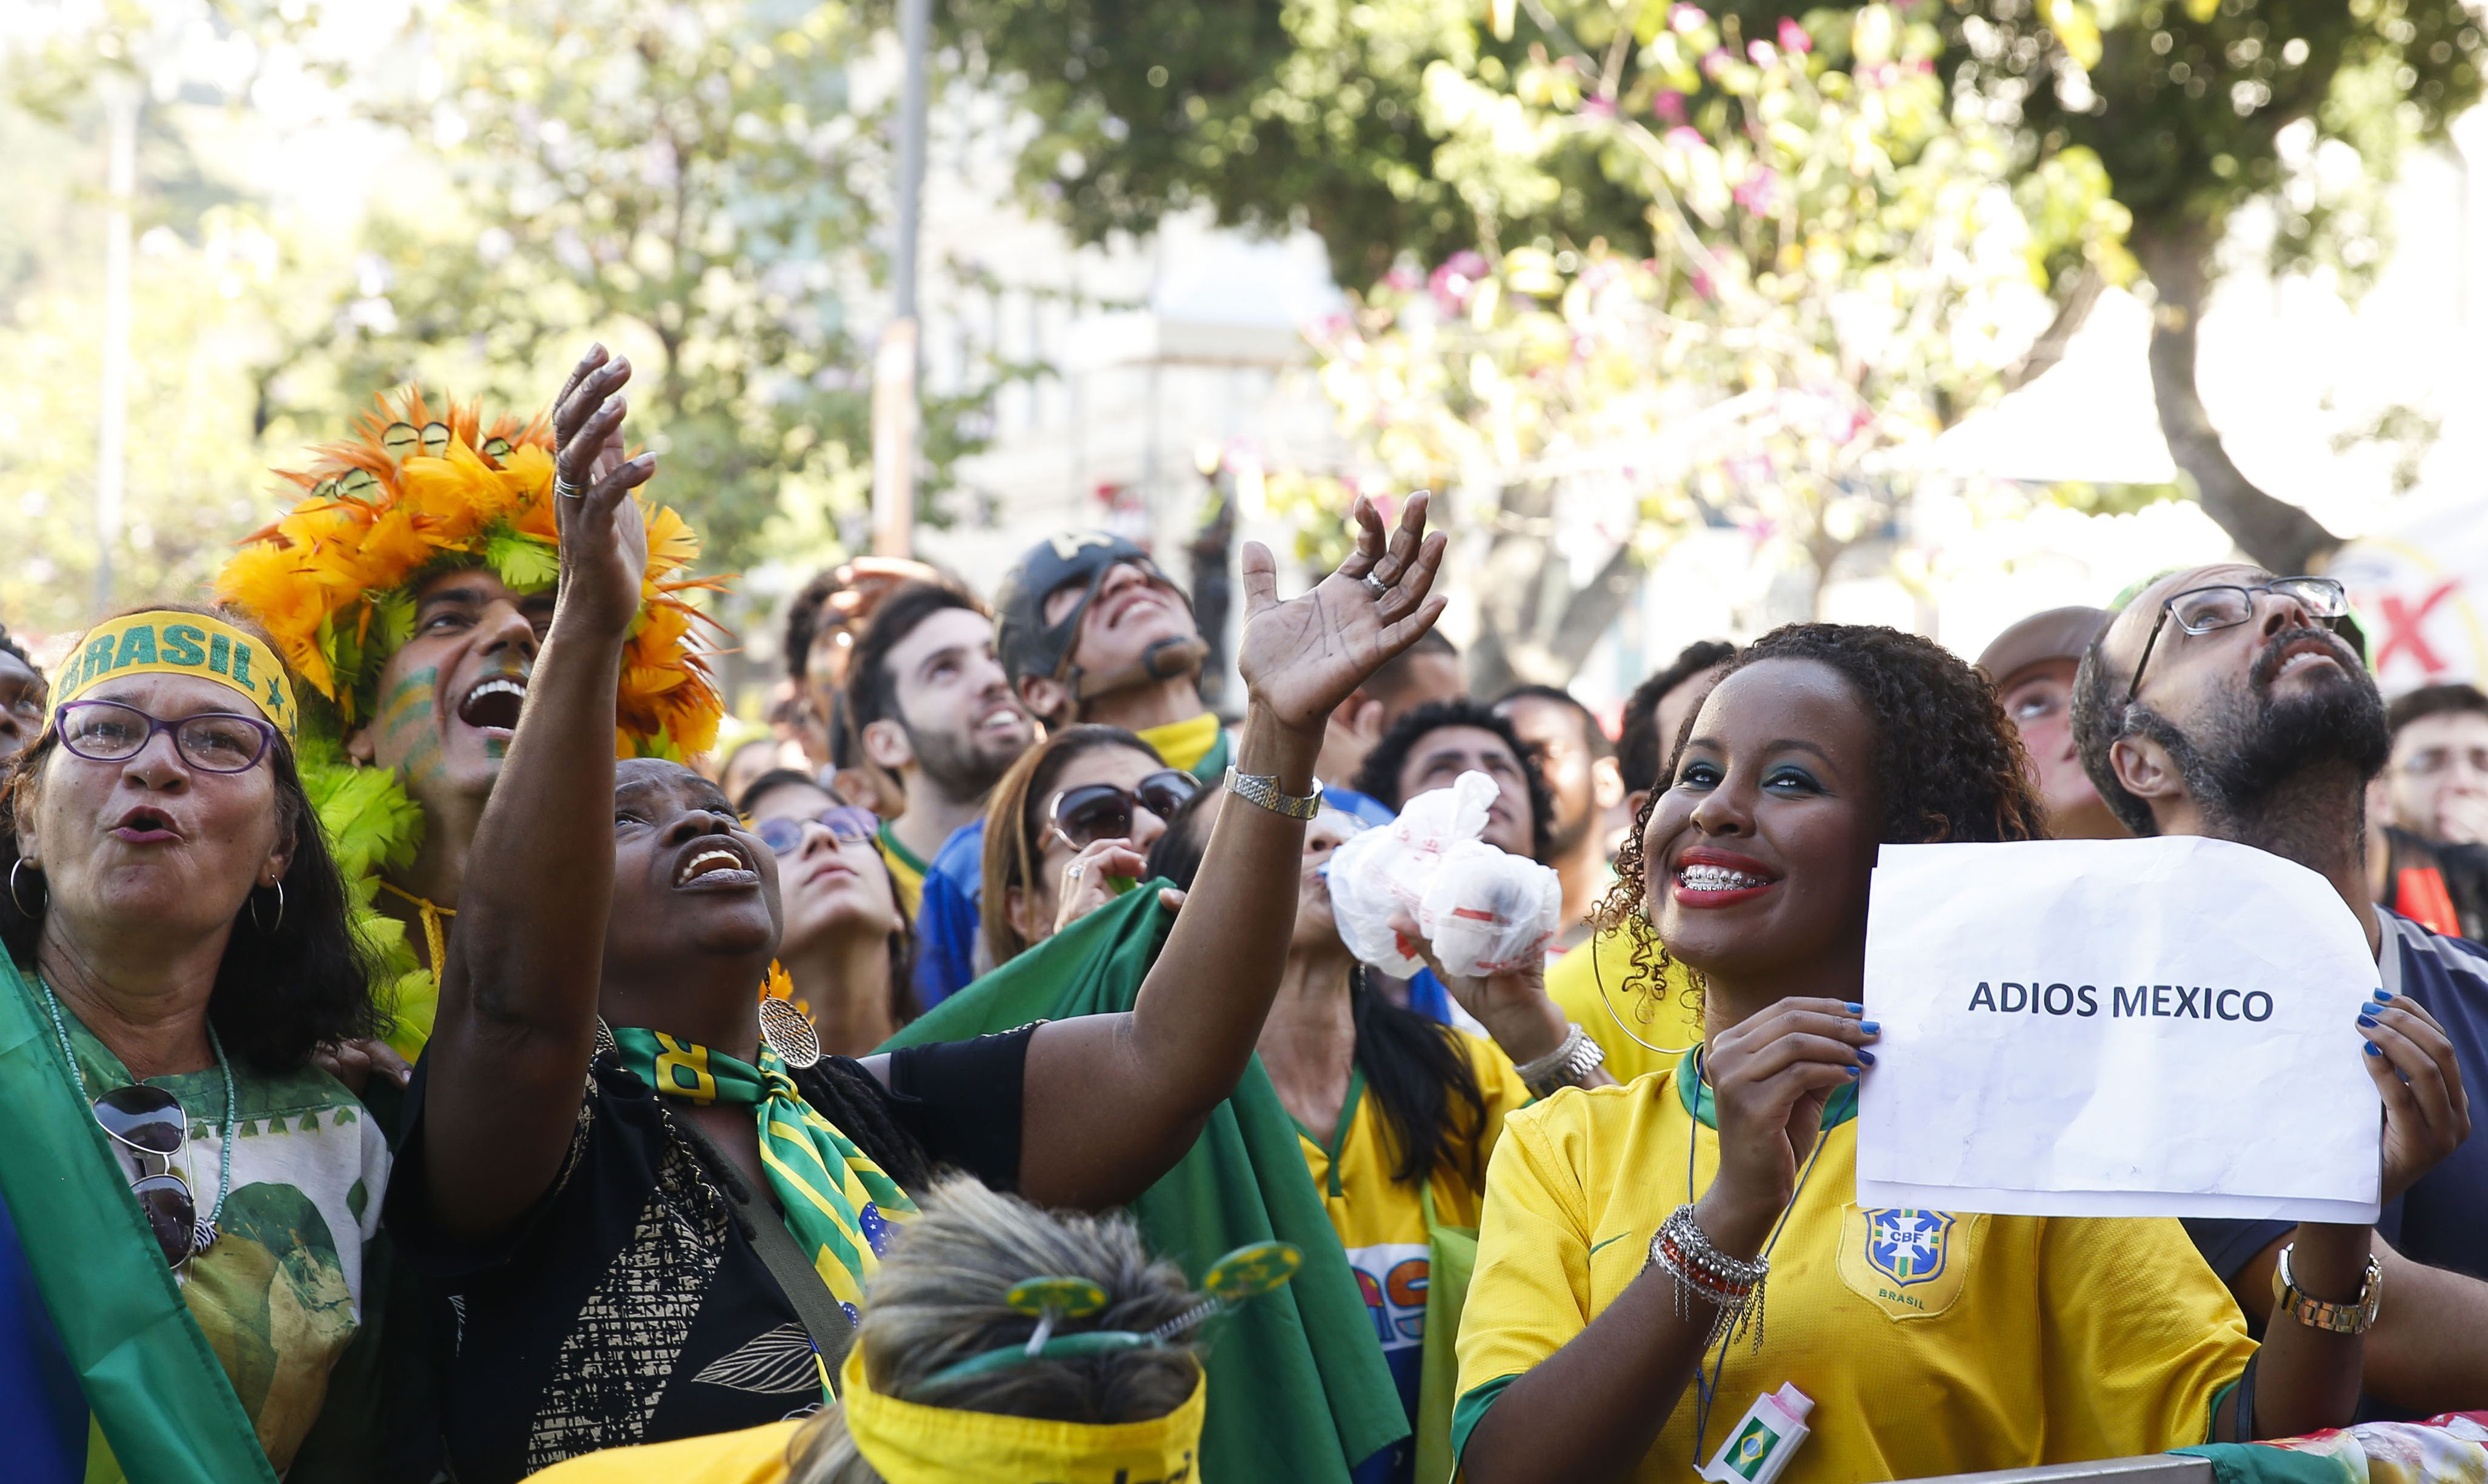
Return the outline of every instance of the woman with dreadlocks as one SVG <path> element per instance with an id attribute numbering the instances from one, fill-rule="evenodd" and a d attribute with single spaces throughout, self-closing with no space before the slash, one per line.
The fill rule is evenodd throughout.
<path id="1" fill-rule="evenodd" d="M 438 1294 L 445 1434 L 454 1473 L 469 1481 L 511 1480 L 584 1450 L 752 1426 L 822 1399 L 891 1223 L 907 1220 L 934 1164 L 951 1165 L 1042 1205 L 1095 1209 L 1127 1202 L 1175 1163 L 1243 1074 L 1280 976 L 1324 718 L 1370 672 L 1428 630 L 1443 604 L 1428 594 L 1442 548 L 1416 498 L 1390 538 L 1361 500 L 1355 552 L 1313 592 L 1281 603 L 1268 551 L 1248 546 L 1242 566 L 1249 611 L 1236 657 L 1250 698 L 1230 784 L 1245 806 L 1226 811 L 1205 853 L 1195 902 L 1173 927 L 1129 1013 L 1047 1022 L 964 1044 L 917 1047 L 861 1062 L 818 1057 L 800 1022 L 754 1006 L 781 932 L 776 860 L 711 783 L 670 762 L 613 760 L 612 701 L 645 564 L 631 491 L 654 473 L 654 458 L 621 459 L 619 392 L 629 368 L 592 350 L 557 404 L 561 591 L 505 770 L 478 830 L 472 869 L 388 1215 Z"/>
<path id="2" fill-rule="evenodd" d="M 1770 1392 L 1812 1430 L 1785 1467 L 1788 1484 L 1886 1479 L 2079 1461 L 2346 1425 L 2361 1390 L 2359 1336 L 2276 1318 L 2258 1352 L 2239 1312 L 2173 1219 L 2074 1219 L 1860 1209 L 1853 1204 L 1858 1080 L 1872 1075 L 1877 1026 L 1860 1004 L 1870 876 L 1881 844 L 2031 839 L 2042 827 L 2015 733 L 1972 669 L 1931 642 L 1882 628 L 1800 624 L 1772 632 L 1736 658 L 1699 709 L 1619 865 L 1601 926 L 1632 934 L 1645 988 L 1674 959 L 1703 990 L 1706 1040 L 1674 1068 L 1616 1088 L 1563 1094 L 1510 1118 L 1487 1181 L 1477 1271 L 1464 1316 L 1455 1436 L 1465 1478 L 1482 1483 L 1681 1478 L 1719 1459 L 1754 1477 L 1770 1433 L 1735 1425 L 1750 1399 Z M 2406 1038 L 2366 1030 L 2371 1075 L 2411 1074 L 2427 1126 L 2389 1116 L 2382 1137 L 2386 1200 L 2451 1150 L 2444 1133 L 2464 1122 L 2450 1045 L 2404 999 Z M 2355 1311 L 2372 1233 L 2365 1225 L 2300 1225 L 2294 1275 L 2306 1294 Z"/>

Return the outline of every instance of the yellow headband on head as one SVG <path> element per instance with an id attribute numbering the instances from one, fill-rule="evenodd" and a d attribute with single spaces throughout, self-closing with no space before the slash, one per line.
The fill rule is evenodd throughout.
<path id="1" fill-rule="evenodd" d="M 143 672 L 190 676 L 223 685 L 242 695 L 291 742 L 296 730 L 295 699 L 284 666 L 270 646 L 239 629 L 212 617 L 175 610 L 138 612 L 91 629 L 68 660 L 56 684 L 55 706 L 73 701 L 103 681 Z"/>
<path id="2" fill-rule="evenodd" d="M 1205 1414 L 1205 1384 L 1199 1376 L 1187 1401 L 1167 1415 L 1139 1422 L 1094 1425 L 929 1407 L 878 1394 L 868 1385 L 861 1343 L 851 1349 L 840 1374 L 844 1424 L 862 1455 L 891 1484 L 1193 1484 L 1197 1480 L 1199 1441 Z"/>

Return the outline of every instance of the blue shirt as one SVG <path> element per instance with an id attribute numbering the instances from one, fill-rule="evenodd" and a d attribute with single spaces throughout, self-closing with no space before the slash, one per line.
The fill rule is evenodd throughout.
<path id="1" fill-rule="evenodd" d="M 1322 788 L 1323 804 L 1355 818 L 1369 826 L 1387 826 L 1396 820 L 1396 812 L 1371 796 L 1345 787 L 1333 785 Z"/>
<path id="2" fill-rule="evenodd" d="M 919 950 L 914 980 L 922 1008 L 928 1010 L 975 977 L 975 951 L 980 927 L 981 859 L 984 821 L 980 818 L 953 830 L 926 868 L 916 925 Z"/>

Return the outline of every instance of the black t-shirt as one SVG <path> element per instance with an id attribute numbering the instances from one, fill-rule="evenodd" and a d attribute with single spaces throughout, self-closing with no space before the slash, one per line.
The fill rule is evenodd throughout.
<path id="1" fill-rule="evenodd" d="M 444 1439 L 454 1477 L 464 1484 L 498 1484 L 594 1449 L 734 1430 L 777 1421 L 821 1401 L 809 1344 L 796 1312 L 737 1223 L 734 1207 L 643 1081 L 601 1055 L 592 1063 L 570 1150 L 552 1186 L 530 1213 L 499 1239 L 480 1245 L 452 1240 L 429 1221 L 421 1118 L 425 1072 L 419 1067 L 409 1097 L 410 1125 L 387 1195 L 386 1218 L 405 1258 L 424 1275 Z M 886 1089 L 851 1060 L 797 1074 L 806 1095 L 831 1116 L 837 1097 L 867 1099 L 889 1122 L 881 1128 L 840 1126 L 885 1169 L 954 1166 L 1002 1190 L 1016 1187 L 1028 1028 L 1006 1034 L 893 1052 Z"/>

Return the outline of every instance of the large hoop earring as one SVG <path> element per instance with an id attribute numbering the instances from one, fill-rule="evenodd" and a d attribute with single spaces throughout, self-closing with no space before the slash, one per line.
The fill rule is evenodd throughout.
<path id="1" fill-rule="evenodd" d="M 19 878 L 27 863 L 26 857 L 20 856 L 13 862 L 9 878 L 9 889 L 12 903 L 23 916 L 32 919 L 40 916 L 42 910 L 41 906 L 28 908 L 21 895 Z M 44 897 L 46 906 L 48 901 L 48 891 L 46 882 Z M 39 866 L 36 875 L 40 881 L 42 874 Z"/>
<path id="2" fill-rule="evenodd" d="M 274 922 L 262 921 L 259 899 L 255 891 L 247 899 L 251 920 L 260 933 L 265 936 L 274 934 L 281 925 L 285 912 L 286 902 L 281 880 L 269 883 L 276 895 L 276 913 Z"/>

